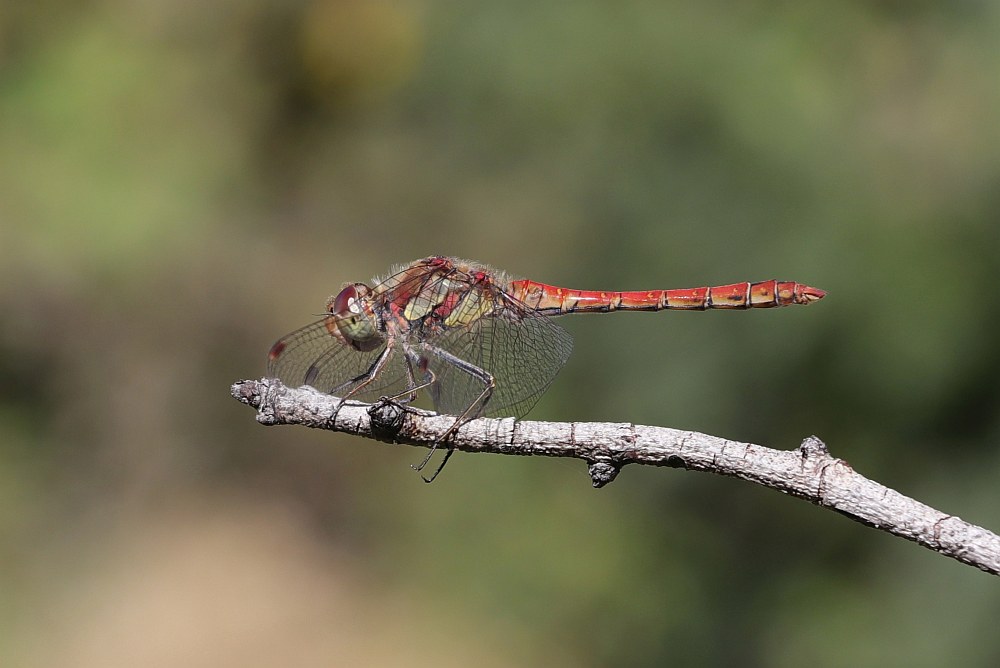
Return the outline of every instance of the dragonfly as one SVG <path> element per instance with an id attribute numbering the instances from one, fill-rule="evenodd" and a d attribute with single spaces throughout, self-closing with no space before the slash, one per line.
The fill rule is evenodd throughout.
<path id="1" fill-rule="evenodd" d="M 436 411 L 457 417 L 414 470 L 423 471 L 440 443 L 446 446 L 445 456 L 431 476 L 420 475 L 426 483 L 435 480 L 454 450 L 446 441 L 464 424 L 481 416 L 523 418 L 547 389 L 572 352 L 572 337 L 552 317 L 576 313 L 606 313 L 614 311 L 647 311 L 768 308 L 811 303 L 825 297 L 825 291 L 792 281 L 743 282 L 711 287 L 638 291 L 601 291 L 569 289 L 509 276 L 482 263 L 437 255 L 395 267 L 387 277 L 366 283 L 348 283 L 328 301 L 322 318 L 278 339 L 268 353 L 268 375 L 293 386 L 307 385 L 340 398 L 338 409 L 349 399 L 371 402 L 386 398 L 405 405 L 415 400 L 420 392 L 427 392 Z"/>

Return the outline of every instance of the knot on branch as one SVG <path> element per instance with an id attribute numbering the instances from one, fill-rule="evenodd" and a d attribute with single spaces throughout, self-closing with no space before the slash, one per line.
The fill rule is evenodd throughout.
<path id="1" fill-rule="evenodd" d="M 824 442 L 815 435 L 812 435 L 805 438 L 801 443 L 799 447 L 800 452 L 804 458 L 824 457 L 829 455 L 828 449 Z"/>
<path id="2" fill-rule="evenodd" d="M 384 397 L 367 409 L 367 414 L 370 419 L 370 428 L 372 437 L 381 442 L 396 444 L 402 430 L 407 413 L 406 409 L 398 403 Z"/>
<path id="3" fill-rule="evenodd" d="M 612 482 L 617 476 L 621 469 L 620 466 L 616 465 L 609 460 L 589 461 L 588 471 L 591 477 L 594 488 L 600 488 Z"/>

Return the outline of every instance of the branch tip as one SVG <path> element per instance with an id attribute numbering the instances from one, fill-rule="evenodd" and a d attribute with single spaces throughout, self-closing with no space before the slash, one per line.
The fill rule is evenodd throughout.
<path id="1" fill-rule="evenodd" d="M 261 394 L 259 381 L 254 380 L 243 380 L 235 382 L 231 387 L 231 396 L 245 404 L 255 408 L 259 408 L 261 404 Z"/>

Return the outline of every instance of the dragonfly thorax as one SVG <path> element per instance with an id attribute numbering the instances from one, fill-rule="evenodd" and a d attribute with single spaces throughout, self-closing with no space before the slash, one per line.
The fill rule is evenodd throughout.
<path id="1" fill-rule="evenodd" d="M 378 347 L 384 341 L 377 329 L 375 317 L 366 298 L 371 293 L 371 288 L 364 284 L 356 283 L 345 286 L 339 294 L 329 300 L 326 308 L 332 317 L 332 322 L 327 322 L 327 328 L 331 335 L 341 339 L 347 344 L 360 351 L 369 351 Z"/>

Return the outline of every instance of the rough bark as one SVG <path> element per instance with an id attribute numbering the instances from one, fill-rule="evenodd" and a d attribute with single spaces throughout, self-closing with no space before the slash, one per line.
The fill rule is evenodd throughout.
<path id="1" fill-rule="evenodd" d="M 823 442 L 814 436 L 807 437 L 797 449 L 788 452 L 689 431 L 621 423 L 563 423 L 480 418 L 464 425 L 447 440 L 448 445 L 459 451 L 529 456 L 573 457 L 587 461 L 595 488 L 612 482 L 625 464 L 664 466 L 709 472 L 747 480 L 828 508 L 869 526 L 910 540 L 936 552 L 995 575 L 1000 575 L 1000 536 L 954 516 L 935 509 L 862 476 L 845 461 L 831 456 Z M 386 442 L 432 447 L 453 424 L 455 419 L 383 401 L 372 405 L 348 401 L 338 410 L 339 399 L 307 387 L 291 389 L 274 379 L 237 381 L 231 388 L 233 397 L 258 410 L 257 421 L 266 425 L 293 424 L 349 433 Z"/>

